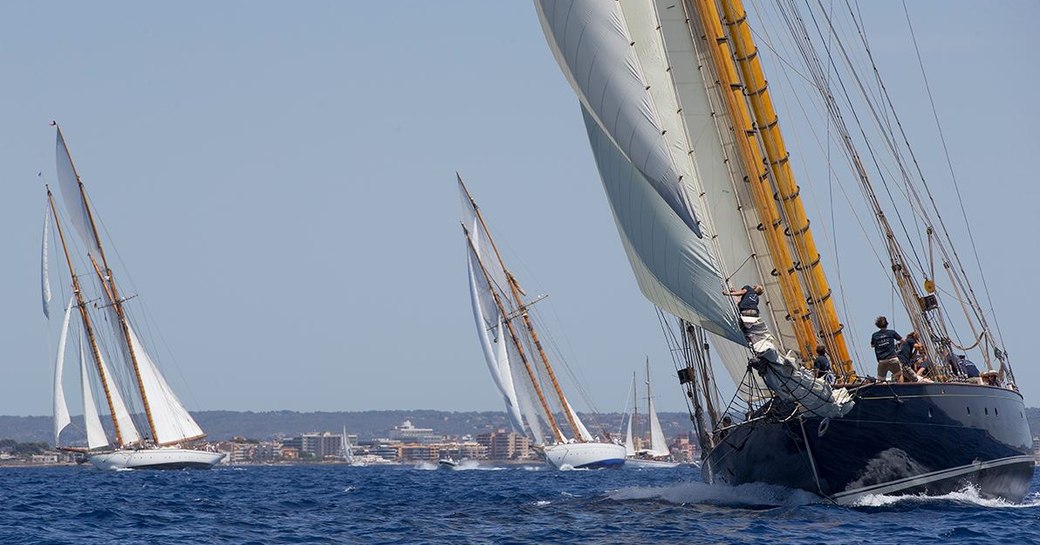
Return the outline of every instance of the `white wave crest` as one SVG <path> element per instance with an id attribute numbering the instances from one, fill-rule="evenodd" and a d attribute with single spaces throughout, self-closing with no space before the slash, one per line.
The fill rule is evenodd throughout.
<path id="1" fill-rule="evenodd" d="M 735 486 L 692 482 L 663 487 L 633 487 L 620 489 L 609 493 L 608 498 L 619 501 L 632 500 L 659 500 L 679 504 L 699 504 L 741 506 L 794 506 L 825 502 L 820 496 L 805 491 L 792 489 L 780 486 L 760 483 L 752 483 Z"/>
<path id="2" fill-rule="evenodd" d="M 1031 494 L 1020 503 L 1015 503 L 996 498 L 987 498 L 982 496 L 977 487 L 967 486 L 961 490 L 938 496 L 914 495 L 891 496 L 883 495 L 868 495 L 861 498 L 852 505 L 856 507 L 882 507 L 906 503 L 917 504 L 938 503 L 949 502 L 991 508 L 1015 509 L 1022 508 L 1032 508 L 1040 506 L 1040 492 Z"/>

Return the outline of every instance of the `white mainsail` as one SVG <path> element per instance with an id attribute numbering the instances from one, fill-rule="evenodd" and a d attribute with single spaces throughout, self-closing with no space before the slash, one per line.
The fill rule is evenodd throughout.
<path id="1" fill-rule="evenodd" d="M 107 446 L 109 443 L 101 423 L 90 384 L 90 377 L 84 353 L 83 340 L 81 336 L 80 341 L 80 366 L 84 421 L 87 440 L 87 449 L 91 450 Z"/>
<path id="2" fill-rule="evenodd" d="M 89 212 L 80 187 L 79 179 L 74 168 L 71 157 L 61 131 L 59 127 L 57 131 L 56 152 L 56 168 L 60 191 L 69 219 L 85 245 L 88 253 L 93 256 L 99 257 L 101 252 L 91 224 Z"/>
<path id="3" fill-rule="evenodd" d="M 186 440 L 199 438 L 205 435 L 197 423 L 177 397 L 142 344 L 131 326 L 127 322 L 127 331 L 137 361 L 140 378 L 151 414 L 156 436 L 152 440 L 159 445 L 175 444 Z"/>
<path id="4" fill-rule="evenodd" d="M 735 342 L 744 343 L 731 300 L 722 294 L 725 279 L 712 238 L 716 231 L 695 201 L 687 197 L 689 184 L 696 184 L 697 171 L 691 165 L 689 144 L 675 136 L 684 134 L 682 120 L 676 118 L 677 100 L 674 93 L 657 92 L 665 76 L 654 71 L 649 79 L 636 49 L 663 65 L 663 50 L 641 45 L 649 40 L 635 40 L 625 20 L 620 3 L 587 0 L 566 3 L 538 0 L 536 4 L 549 46 L 579 98 L 596 160 L 621 238 L 640 287 L 645 296 L 662 309 Z M 691 225 L 687 211 L 693 212 L 697 221 Z"/>
<path id="5" fill-rule="evenodd" d="M 53 411 L 54 437 L 55 445 L 60 444 L 59 438 L 62 430 L 71 423 L 63 388 L 63 370 L 68 330 L 71 312 L 75 300 L 71 297 L 64 314 L 59 338 L 55 363 Z"/>
<path id="6" fill-rule="evenodd" d="M 49 257 L 48 244 L 49 238 L 50 208 L 48 207 L 45 212 L 45 218 L 43 230 L 41 254 L 41 291 L 43 312 L 46 318 L 49 319 L 49 306 L 52 296 L 49 278 L 49 266 L 48 261 Z"/>
<path id="7" fill-rule="evenodd" d="M 670 454 L 665 436 L 655 409 L 653 398 L 651 395 L 648 406 L 649 407 L 650 437 L 650 444 L 647 453 L 653 456 L 666 456 Z"/>

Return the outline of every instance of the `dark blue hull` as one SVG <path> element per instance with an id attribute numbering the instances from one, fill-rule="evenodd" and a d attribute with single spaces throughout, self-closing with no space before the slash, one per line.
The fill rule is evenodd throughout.
<path id="1" fill-rule="evenodd" d="M 933 383 L 868 385 L 858 389 L 855 406 L 846 416 L 825 421 L 819 418 L 768 419 L 735 427 L 707 454 L 702 471 L 705 481 L 732 484 L 762 482 L 810 491 L 848 504 L 867 494 L 917 494 L 940 495 L 974 485 L 984 495 L 1019 502 L 1028 491 L 1035 464 L 1022 395 L 1006 389 L 970 384 Z"/>

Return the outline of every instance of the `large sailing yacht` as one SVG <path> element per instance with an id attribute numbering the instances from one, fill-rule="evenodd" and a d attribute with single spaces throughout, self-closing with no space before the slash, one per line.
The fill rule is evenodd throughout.
<path id="1" fill-rule="evenodd" d="M 136 332 L 126 304 L 128 299 L 122 296 L 108 262 L 85 188 L 76 171 L 60 128 L 55 125 L 57 131 L 56 154 L 57 177 L 65 213 L 60 215 L 52 190 L 47 186 L 49 219 L 45 226 L 43 260 L 44 310 L 50 295 L 48 274 L 47 227 L 53 218 L 71 279 L 72 296 L 64 313 L 55 368 L 55 443 L 60 446 L 60 434 L 70 421 L 63 388 L 63 366 L 71 314 L 75 308 L 80 318 L 80 368 L 87 448 L 64 447 L 68 450 L 80 451 L 95 466 L 102 469 L 159 469 L 210 468 L 224 458 L 225 454 L 189 448 L 191 443 L 204 438 L 205 434 L 174 393 Z M 106 436 L 94 399 L 92 383 L 100 384 L 111 420 L 113 437 Z M 75 255 L 82 255 L 90 270 L 84 272 L 88 284 L 97 288 L 93 295 L 88 295 L 76 265 Z M 65 222 L 71 223 L 81 244 L 77 246 L 66 236 Z M 109 332 L 100 331 L 96 325 L 108 321 Z M 93 364 L 89 372 L 85 352 Z"/>
<path id="2" fill-rule="evenodd" d="M 503 396 L 511 424 L 515 432 L 533 437 L 534 447 L 542 453 L 549 464 L 557 468 L 589 469 L 621 466 L 625 461 L 625 448 L 617 443 L 597 441 L 582 422 L 565 396 L 540 340 L 529 312 L 531 303 L 523 299 L 524 293 L 514 275 L 507 270 L 478 207 L 459 176 L 458 185 L 463 207 L 463 229 L 467 246 L 469 283 L 474 317 L 480 343 L 493 380 Z M 566 435 L 560 423 L 561 418 L 569 426 L 570 436 Z"/>
<path id="3" fill-rule="evenodd" d="M 920 342 L 918 352 L 930 378 L 891 382 L 871 377 L 876 365 L 872 353 L 856 358 L 834 304 L 841 293 L 828 285 L 762 69 L 760 56 L 741 0 L 575 0 L 570 2 L 534 1 L 550 49 L 579 100 L 591 146 L 621 239 L 642 293 L 662 311 L 678 319 L 669 335 L 681 383 L 690 399 L 703 459 L 702 477 L 709 483 L 765 482 L 807 490 L 846 504 L 869 494 L 942 494 L 972 485 L 985 495 L 1019 501 L 1028 490 L 1035 465 L 1022 397 L 992 314 L 979 303 L 895 110 L 856 12 L 821 9 L 806 16 L 796 2 L 777 2 L 775 20 L 781 31 L 769 32 L 771 54 L 784 31 L 791 54 L 776 63 L 809 85 L 797 100 L 813 100 L 827 130 L 823 136 L 808 122 L 805 127 L 842 154 L 849 168 L 844 178 L 864 199 L 854 208 L 869 211 L 876 231 L 860 249 L 845 243 L 841 253 L 873 250 Z M 758 316 L 738 313 L 729 289 L 760 284 L 763 290 Z M 830 356 L 838 381 L 832 385 L 808 370 L 818 344 Z M 956 356 L 968 353 L 987 366 L 987 384 L 963 373 Z M 727 402 L 715 373 L 718 363 L 736 388 Z M 891 227 L 889 218 L 899 218 L 900 235 Z"/>

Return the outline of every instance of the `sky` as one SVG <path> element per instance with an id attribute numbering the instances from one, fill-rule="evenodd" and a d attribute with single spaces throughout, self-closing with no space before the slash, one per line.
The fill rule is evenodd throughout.
<path id="1" fill-rule="evenodd" d="M 0 213 L 6 264 L 0 271 L 5 303 L 0 314 L 0 345 L 5 346 L 0 415 L 49 415 L 59 300 L 48 323 L 40 311 L 40 244 L 45 198 L 42 181 L 55 181 L 53 119 L 60 123 L 84 184 L 129 276 L 118 280 L 157 331 L 159 361 L 188 409 L 339 411 L 381 409 L 502 410 L 502 403 L 484 364 L 471 316 L 455 171 L 462 173 L 527 293 L 550 295 L 537 305 L 548 322 L 548 332 L 587 396 L 572 396 L 579 410 L 623 411 L 632 375 L 650 358 L 659 410 L 686 410 L 654 308 L 638 292 L 606 203 L 575 98 L 548 49 L 531 2 L 271 2 L 145 4 L 126 2 L 7 2 L 0 5 Z M 1008 0 L 997 15 L 984 16 L 974 1 L 908 3 L 1002 332 L 1028 406 L 1040 405 L 1040 371 L 1031 357 L 1032 279 L 1040 265 L 1035 249 L 1036 157 L 1040 149 L 1040 104 L 1030 97 L 1040 86 L 1040 66 L 1028 57 L 1040 44 L 1031 24 L 1040 18 L 1040 2 Z M 866 2 L 861 6 L 879 61 L 926 170 L 940 187 L 947 169 L 899 2 Z M 810 217 L 831 228 L 841 250 L 821 243 L 826 260 L 852 255 L 840 274 L 860 353 L 865 355 L 873 316 L 891 311 L 891 295 L 876 259 L 854 260 L 867 252 L 851 212 L 830 213 L 828 187 L 813 180 L 812 154 L 793 147 Z"/>

